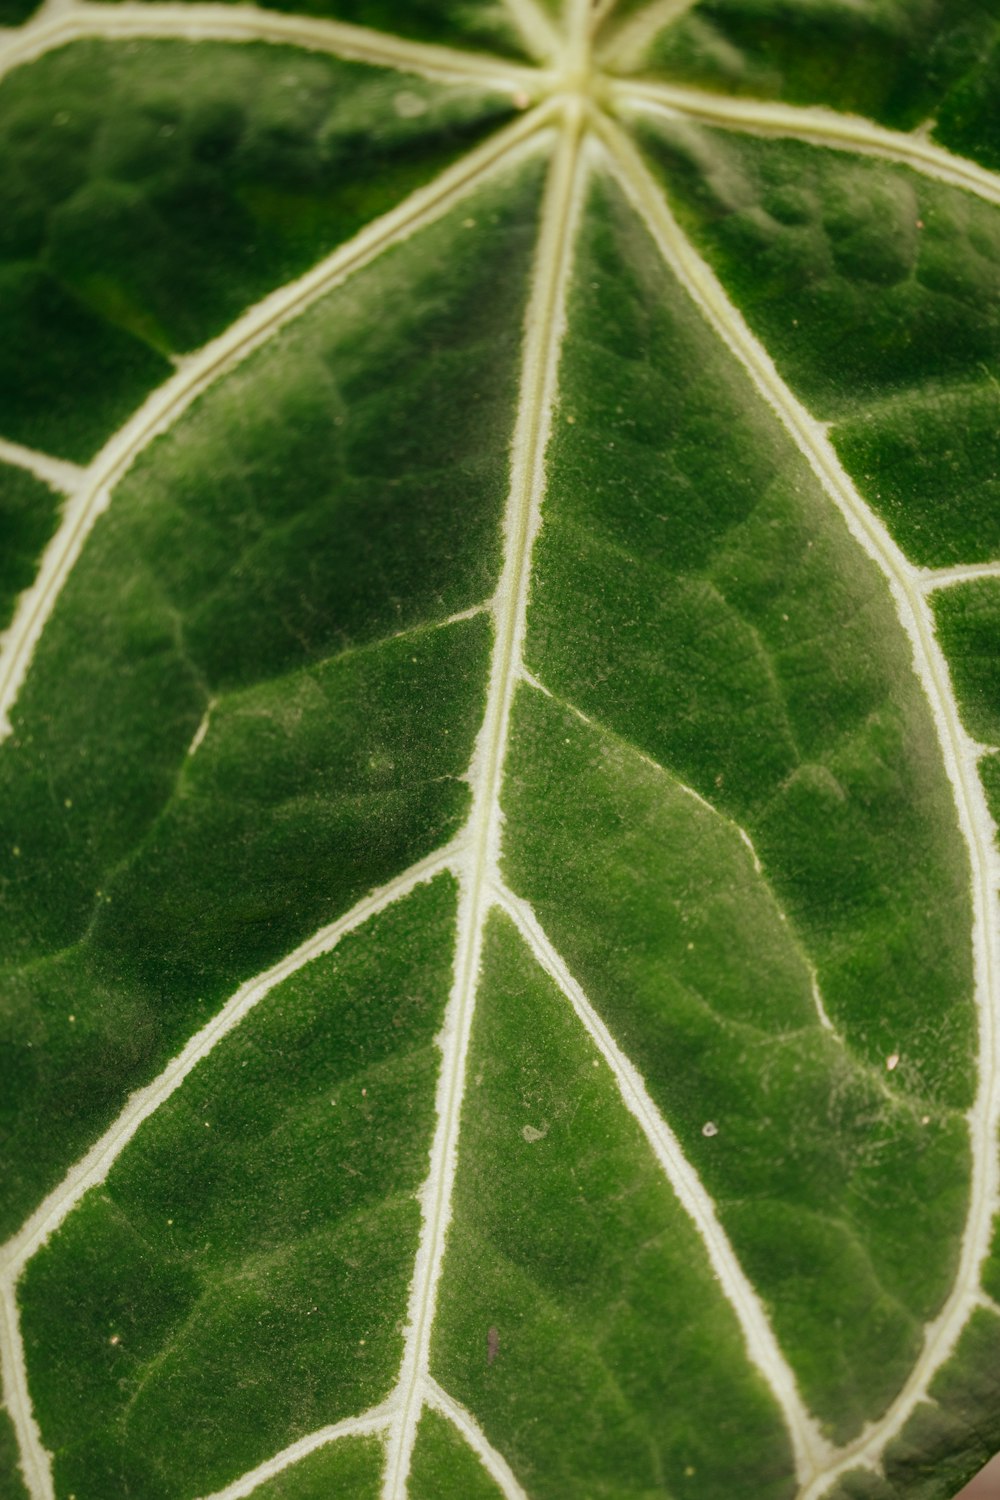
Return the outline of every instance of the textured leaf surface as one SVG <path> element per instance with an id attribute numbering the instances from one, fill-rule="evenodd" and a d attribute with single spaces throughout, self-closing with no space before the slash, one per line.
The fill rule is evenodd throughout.
<path id="1" fill-rule="evenodd" d="M 7 1500 L 497 1500 L 947 1500 L 1000 1442 L 999 1054 L 995 823 L 1000 803 L 1000 177 L 994 4 L 819 0 L 434 0 L 266 6 L 68 1 L 28 18 L 14 5 L 0 41 L 0 859 L 4 1033 L 0 1493 Z"/>

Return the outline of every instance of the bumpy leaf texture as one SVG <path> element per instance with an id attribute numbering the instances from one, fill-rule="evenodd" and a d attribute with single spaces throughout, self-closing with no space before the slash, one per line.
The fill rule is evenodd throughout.
<path id="1" fill-rule="evenodd" d="M 222 4 L 4 0 L 0 63 L 0 612 L 3 1092 L 2 1500 L 945 1500 L 1000 1442 L 998 867 L 994 838 L 1000 778 L 1000 3 L 981 0 L 307 0 L 306 13 Z"/>

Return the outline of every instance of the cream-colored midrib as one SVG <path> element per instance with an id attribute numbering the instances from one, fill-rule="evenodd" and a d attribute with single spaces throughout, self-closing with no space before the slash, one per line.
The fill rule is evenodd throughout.
<path id="1" fill-rule="evenodd" d="M 407 1338 L 397 1390 L 400 1409 L 389 1440 L 382 1500 L 404 1500 L 415 1435 L 430 1373 L 430 1343 L 453 1194 L 468 1050 L 481 962 L 484 930 L 498 874 L 502 817 L 500 797 L 513 697 L 520 673 L 533 545 L 538 528 L 545 485 L 545 455 L 556 397 L 559 357 L 565 322 L 565 299 L 583 190 L 580 111 L 569 107 L 564 116 L 542 207 L 539 240 L 528 303 L 517 413 L 511 451 L 510 484 L 504 531 L 504 563 L 494 603 L 495 632 L 485 712 L 468 777 L 472 790 L 466 861 L 460 872 L 454 979 L 442 1037 L 442 1060 L 430 1170 L 422 1192 L 423 1226 L 410 1296 Z"/>

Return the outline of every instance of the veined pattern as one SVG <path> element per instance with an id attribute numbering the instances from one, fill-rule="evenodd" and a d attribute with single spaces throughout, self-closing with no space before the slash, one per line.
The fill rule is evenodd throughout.
<path id="1" fill-rule="evenodd" d="M 678 133 L 665 150 L 700 160 L 689 134 L 702 126 L 758 142 L 790 140 L 848 162 L 873 162 L 975 200 L 986 214 L 1000 199 L 997 175 L 929 138 L 825 107 L 746 99 L 621 73 L 639 69 L 667 28 L 683 26 L 691 6 L 658 0 L 625 11 L 573 1 L 560 19 L 532 0 L 508 0 L 499 23 L 539 65 L 330 20 L 214 4 L 70 3 L 47 3 L 37 17 L 2 37 L 0 71 L 11 73 L 81 39 L 269 43 L 404 74 L 433 86 L 496 93 L 515 114 L 300 275 L 272 291 L 176 365 L 86 464 L 2 436 L 0 461 L 60 493 L 62 510 L 32 583 L 20 592 L 0 653 L 0 733 L 16 748 L 18 709 L 51 626 L 102 517 L 114 515 L 117 492 L 148 455 L 227 378 L 239 375 L 331 294 L 467 209 L 509 175 L 547 163 L 522 319 L 499 563 L 491 595 L 406 624 L 373 642 L 421 649 L 467 623 L 491 624 L 488 675 L 468 765 L 432 778 L 467 785 L 468 809 L 437 847 L 366 892 L 277 961 L 241 983 L 155 1077 L 148 1077 L 6 1243 L 3 1256 L 2 1384 L 30 1500 L 59 1500 L 45 1426 L 35 1415 L 31 1350 L 22 1338 L 19 1290 L 30 1267 L 160 1109 L 280 986 L 385 913 L 450 879 L 457 890 L 450 991 L 441 1019 L 428 1167 L 417 1192 L 420 1220 L 395 1381 L 383 1399 L 296 1438 L 205 1500 L 236 1500 L 291 1474 L 302 1460 L 352 1438 L 380 1444 L 382 1500 L 404 1500 L 411 1490 L 422 1421 L 432 1412 L 445 1421 L 507 1500 L 526 1500 L 533 1488 L 476 1410 L 452 1390 L 433 1356 L 456 1221 L 465 1132 L 478 1088 L 471 1060 L 490 932 L 514 933 L 552 987 L 687 1219 L 741 1339 L 746 1361 L 786 1435 L 794 1471 L 759 1492 L 816 1500 L 846 1482 L 890 1483 L 885 1457 L 929 1404 L 978 1313 L 995 1319 L 997 1307 L 983 1282 L 999 1205 L 1000 1056 L 996 830 L 979 771 L 997 749 L 969 727 L 936 631 L 935 601 L 997 580 L 1000 562 L 979 557 L 930 563 L 911 555 L 867 500 L 841 452 L 850 414 L 816 415 L 700 243 L 692 203 L 675 212 L 642 144 L 659 121 Z M 632 754 L 732 847 L 740 880 L 768 882 L 774 854 L 758 854 L 759 836 L 693 786 L 584 705 L 576 709 L 536 669 L 531 636 L 536 585 L 544 612 L 554 450 L 577 420 L 562 381 L 574 298 L 583 295 L 584 227 L 593 193 L 618 193 L 608 224 L 629 205 L 634 233 L 655 249 L 666 284 L 683 294 L 684 315 L 720 358 L 729 358 L 790 454 L 883 578 L 934 730 L 972 878 L 969 910 L 979 1071 L 975 1099 L 966 1109 L 895 1077 L 901 1054 L 883 1052 L 885 1077 L 838 1015 L 831 1019 L 800 924 L 769 889 L 763 919 L 788 933 L 788 970 L 812 1007 L 809 1023 L 871 1089 L 925 1126 L 936 1106 L 947 1124 L 965 1119 L 971 1159 L 965 1217 L 947 1292 L 920 1326 L 918 1345 L 890 1399 L 845 1437 L 814 1403 L 780 1308 L 756 1283 L 728 1221 L 739 1222 L 738 1203 L 719 1202 L 662 1102 L 666 1093 L 629 1054 L 627 1014 L 606 1016 L 521 879 L 525 820 L 512 808 L 530 774 L 511 753 L 529 738 L 517 714 L 568 711 L 610 762 Z M 189 752 L 194 762 L 215 721 L 216 699 L 209 698 Z M 595 541 L 554 505 L 551 526 L 577 527 L 581 558 Z M 396 96 L 402 118 L 423 116 L 428 104 L 406 92 Z M 239 683 L 227 688 L 227 713 L 242 713 Z M 369 643 L 348 644 L 331 662 L 363 656 Z M 526 1143 L 545 1139 L 549 1121 L 527 1125 Z M 724 1027 L 765 1030 L 734 1011 Z M 505 1335 L 490 1328 L 490 1367 Z M 596 965 L 581 938 L 579 962 Z"/>

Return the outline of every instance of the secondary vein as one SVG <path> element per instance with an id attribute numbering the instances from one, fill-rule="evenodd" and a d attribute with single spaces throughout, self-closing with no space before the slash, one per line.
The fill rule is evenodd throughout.
<path id="1" fill-rule="evenodd" d="M 717 1214 L 713 1200 L 685 1156 L 677 1138 L 651 1098 L 636 1067 L 622 1051 L 547 936 L 529 904 L 502 885 L 498 887 L 498 899 L 540 965 L 565 996 L 611 1070 L 624 1104 L 637 1121 L 661 1168 L 701 1238 L 714 1271 L 742 1329 L 750 1357 L 766 1379 L 785 1417 L 800 1474 L 810 1476 L 823 1466 L 831 1449 L 802 1401 L 794 1374 L 778 1344 L 761 1300 L 739 1262 Z"/>
<path id="2" fill-rule="evenodd" d="M 638 65 L 647 49 L 656 37 L 679 20 L 693 7 L 697 0 L 654 0 L 639 10 L 625 17 L 620 27 L 610 26 L 607 38 L 598 46 L 598 54 L 603 64 L 614 70 L 628 70 Z"/>
<path id="3" fill-rule="evenodd" d="M 896 165 L 908 167 L 952 187 L 967 190 L 992 203 L 1000 205 L 1000 177 L 968 159 L 955 154 L 919 133 L 896 132 L 865 118 L 820 107 L 792 106 L 777 102 L 735 98 L 659 83 L 632 79 L 608 84 L 611 98 L 622 108 L 698 120 L 709 125 L 765 136 L 776 136 L 852 153 L 873 156 Z"/>
<path id="4" fill-rule="evenodd" d="M 799 1500 L 816 1500 L 837 1477 L 859 1461 L 875 1462 L 927 1393 L 932 1378 L 950 1356 L 977 1302 L 981 1264 L 989 1251 L 994 1217 L 1000 1202 L 1000 1171 L 995 1144 L 1000 1118 L 1000 1032 L 995 1011 L 1000 975 L 1000 936 L 994 916 L 997 869 L 993 846 L 993 824 L 975 768 L 975 747 L 963 729 L 928 604 L 915 579 L 914 571 L 843 469 L 827 435 L 782 380 L 772 360 L 728 298 L 720 282 L 677 225 L 665 199 L 633 144 L 609 121 L 601 126 L 616 176 L 647 225 L 665 261 L 707 321 L 736 358 L 810 466 L 828 498 L 842 514 L 853 536 L 880 568 L 911 643 L 914 668 L 930 706 L 971 867 L 972 939 L 979 1032 L 980 1077 L 976 1098 L 968 1116 L 972 1151 L 970 1202 L 954 1284 L 937 1317 L 925 1329 L 923 1348 L 904 1386 L 886 1412 L 802 1485 Z"/>
<path id="5" fill-rule="evenodd" d="M 32 662 L 32 658 L 65 585 L 100 514 L 109 506 L 112 493 L 140 453 L 156 438 L 169 430 L 194 400 L 317 299 L 369 263 L 391 245 L 400 242 L 437 219 L 529 144 L 551 115 L 552 105 L 538 107 L 501 131 L 371 224 L 301 277 L 269 294 L 215 339 L 185 361 L 181 368 L 153 393 L 95 457 L 63 513 L 63 520 L 46 548 L 34 584 L 21 595 L 0 655 L 0 742 L 11 733 L 10 715 Z"/>
<path id="6" fill-rule="evenodd" d="M 527 90 L 533 98 L 546 75 L 537 69 L 485 53 L 468 52 L 451 46 L 420 42 L 335 20 L 269 11 L 251 4 L 144 4 L 139 0 L 124 0 L 113 6 L 80 2 L 39 17 L 4 39 L 0 49 L 0 76 L 69 42 L 93 37 L 110 40 L 179 38 L 195 41 L 257 41 L 283 43 L 438 80 L 473 82 L 513 93 Z"/>

